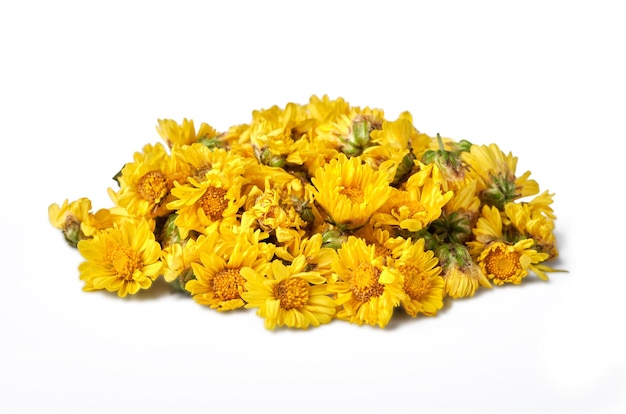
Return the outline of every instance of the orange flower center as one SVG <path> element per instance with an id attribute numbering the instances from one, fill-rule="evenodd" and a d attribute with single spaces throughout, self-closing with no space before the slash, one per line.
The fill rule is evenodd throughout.
<path id="1" fill-rule="evenodd" d="M 390 257 L 392 253 L 392 251 L 388 248 L 383 245 L 381 245 L 377 243 L 374 244 L 375 248 L 375 256 L 380 257 Z"/>
<path id="2" fill-rule="evenodd" d="M 142 268 L 143 264 L 140 254 L 129 248 L 118 247 L 110 254 L 109 258 L 114 270 L 119 277 L 129 281 L 133 280 L 133 275 L 136 270 L 140 270 Z"/>
<path id="3" fill-rule="evenodd" d="M 158 203 L 165 195 L 169 189 L 168 186 L 168 180 L 165 174 L 160 171 L 150 171 L 141 177 L 137 185 L 137 192 L 141 198 L 151 203 Z"/>
<path id="4" fill-rule="evenodd" d="M 406 212 L 406 217 L 413 217 L 421 213 L 425 212 L 424 206 L 421 202 L 417 201 L 409 201 L 405 203 L 392 209 L 392 213 L 398 217 L 403 217 L 403 212 Z M 405 208 L 401 210 L 401 207 Z"/>
<path id="5" fill-rule="evenodd" d="M 384 286 L 378 282 L 381 272 L 381 270 L 368 263 L 361 263 L 353 272 L 350 284 L 350 288 L 355 298 L 361 302 L 367 302 L 372 297 L 380 296 L 384 290 Z"/>
<path id="6" fill-rule="evenodd" d="M 216 221 L 222 218 L 222 214 L 228 206 L 228 199 L 224 198 L 227 192 L 224 188 L 208 187 L 205 193 L 198 201 L 198 203 L 206 215 L 212 219 L 210 220 Z"/>
<path id="7" fill-rule="evenodd" d="M 294 277 L 282 280 L 275 286 L 275 296 L 280 302 L 280 307 L 286 310 L 302 307 L 308 303 L 309 295 L 309 283 L 305 280 L 298 277 Z"/>
<path id="8" fill-rule="evenodd" d="M 353 203 L 362 203 L 364 200 L 364 196 L 363 192 L 360 188 L 356 187 L 345 187 L 339 191 L 339 193 L 344 195 L 350 199 Z"/>
<path id="9" fill-rule="evenodd" d="M 520 257 L 520 253 L 514 251 L 512 252 L 507 252 L 505 248 L 501 246 L 499 246 L 490 252 L 485 259 L 485 268 L 488 273 L 499 279 L 504 280 L 508 279 L 516 275 L 521 270 Z"/>
<path id="10" fill-rule="evenodd" d="M 426 274 L 419 269 L 414 263 L 407 263 L 397 267 L 398 271 L 404 276 L 404 290 L 406 294 L 410 296 L 410 298 L 418 300 L 426 295 L 430 286 L 429 280 Z"/>
<path id="11" fill-rule="evenodd" d="M 241 275 L 238 268 L 224 268 L 214 275 L 212 283 L 214 294 L 221 300 L 230 300 L 239 299 L 240 295 L 244 288 L 245 280 Z"/>

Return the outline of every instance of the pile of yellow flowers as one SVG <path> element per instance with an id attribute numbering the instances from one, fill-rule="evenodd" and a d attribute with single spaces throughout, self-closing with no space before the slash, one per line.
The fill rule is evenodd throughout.
<path id="1" fill-rule="evenodd" d="M 510 283 L 519 285 L 530 272 L 546 281 L 546 272 L 555 271 L 543 263 L 558 256 L 554 233 L 553 194 L 539 191 L 538 182 L 529 178 L 530 172 L 516 174 L 517 157 L 502 152 L 496 144 L 480 145 L 424 134 L 415 128 L 411 114 L 405 111 L 394 121 L 385 120 L 383 110 L 350 106 L 344 99 L 312 96 L 306 105 L 289 103 L 285 106 L 253 111 L 251 122 L 220 132 L 203 122 L 197 130 L 192 120 L 159 119 L 156 129 L 165 143 L 147 144 L 114 177 L 119 187 L 107 190 L 114 206 L 93 212 L 89 198 L 49 205 L 49 220 L 84 257 L 78 269 L 86 291 L 106 289 L 123 297 L 150 288 L 159 276 L 198 303 L 220 311 L 254 307 L 268 329 L 278 327 L 307 328 L 339 319 L 353 323 L 385 327 L 398 307 L 411 316 L 435 316 L 447 297 L 455 299 L 473 296 L 477 289 Z"/>

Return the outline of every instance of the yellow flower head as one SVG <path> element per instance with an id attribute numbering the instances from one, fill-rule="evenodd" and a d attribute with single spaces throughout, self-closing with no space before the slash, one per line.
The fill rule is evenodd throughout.
<path id="1" fill-rule="evenodd" d="M 396 184 L 404 181 L 407 176 L 415 166 L 415 157 L 412 151 L 412 147 L 414 142 L 418 145 L 422 140 L 418 131 L 413 125 L 412 116 L 407 112 L 403 112 L 396 121 L 391 122 L 387 121 L 383 121 L 381 129 L 371 131 L 371 145 L 364 149 L 362 156 L 363 160 L 376 169 L 384 165 L 386 161 L 390 162 L 390 166 L 385 168 L 390 176 L 388 180 Z"/>
<path id="2" fill-rule="evenodd" d="M 144 147 L 142 152 L 136 152 L 134 156 L 134 162 L 128 163 L 124 166 L 119 177 L 120 189 L 117 193 L 114 201 L 127 210 L 128 214 L 136 218 L 152 218 L 170 213 L 165 207 L 166 200 L 169 195 L 174 181 L 178 176 L 170 157 L 166 152 L 165 148 L 160 144 L 154 145 L 149 144 Z"/>
<path id="3" fill-rule="evenodd" d="M 330 322 L 336 310 L 336 304 L 330 294 L 326 280 L 319 272 L 305 270 L 307 265 L 305 256 L 301 255 L 295 258 L 288 267 L 279 260 L 274 260 L 265 273 L 248 267 L 241 270 L 246 280 L 245 286 L 246 291 L 241 294 L 247 303 L 246 308 L 258 308 L 257 314 L 265 319 L 265 327 L 271 330 L 278 326 L 283 326 L 306 329 L 310 326 L 318 326 Z"/>
<path id="4" fill-rule="evenodd" d="M 243 176 L 246 170 L 247 163 L 241 157 L 234 154 L 228 154 L 225 150 L 217 149 L 211 152 L 207 160 L 208 164 L 198 179 L 190 177 L 187 183 L 182 185 L 177 182 L 171 192 L 175 199 L 167 204 L 167 208 L 176 212 L 177 216 L 175 223 L 178 227 L 182 239 L 187 238 L 190 231 L 205 233 L 207 226 L 214 222 L 225 220 L 233 224 L 237 223 L 239 209 L 244 203 L 246 198 L 242 191 L 242 185 L 247 184 L 249 180 Z"/>
<path id="5" fill-rule="evenodd" d="M 135 294 L 141 289 L 147 289 L 158 276 L 163 265 L 160 260 L 161 249 L 147 221 L 141 220 L 134 222 L 128 221 L 114 227 L 98 233 L 91 239 L 83 240 L 78 243 L 78 250 L 86 260 L 79 267 L 81 280 L 85 281 L 85 290 L 96 290 L 105 289 L 112 292 L 117 292 L 120 297 L 124 297 L 128 294 Z"/>
<path id="6" fill-rule="evenodd" d="M 66 199 L 60 207 L 58 204 L 51 204 L 48 209 L 49 222 L 56 228 L 62 231 L 66 239 L 71 246 L 76 247 L 78 241 L 91 237 L 98 231 L 108 228 L 113 227 L 114 223 L 118 221 L 113 213 L 107 209 L 101 209 L 94 213 L 91 212 L 91 201 L 87 198 L 81 198 L 70 203 Z"/>
<path id="7" fill-rule="evenodd" d="M 315 271 L 328 278 L 332 272 L 332 264 L 336 259 L 337 253 L 333 248 L 322 247 L 323 239 L 321 233 L 315 233 L 312 236 L 298 239 L 297 242 L 284 246 L 278 246 L 275 252 L 276 256 L 281 259 L 292 263 L 296 257 L 301 256 L 305 258 L 307 271 Z"/>
<path id="8" fill-rule="evenodd" d="M 529 252 L 528 254 L 538 261 L 532 262 L 525 268 L 530 269 L 542 279 L 547 281 L 547 273 L 555 270 L 545 265 L 534 265 L 557 255 L 553 230 L 554 222 L 538 210 L 534 212 L 531 203 L 525 204 L 506 203 L 504 212 L 500 212 L 496 207 L 483 206 L 482 213 L 473 230 L 476 239 L 467 243 L 471 254 L 474 258 L 483 257 L 486 251 L 495 244 L 500 243 L 518 246 L 520 242 Z"/>
<path id="9" fill-rule="evenodd" d="M 548 258 L 548 254 L 544 253 L 539 253 L 535 250 L 530 248 L 534 245 L 533 239 L 526 239 L 518 242 L 513 245 L 502 242 L 496 242 L 485 248 L 478 258 L 478 264 L 488 278 L 492 280 L 494 284 L 501 285 L 505 283 L 520 284 L 523 278 L 527 276 L 529 270 L 531 270 L 544 280 L 547 279 L 541 267 L 534 266 L 542 262 Z"/>
<path id="10" fill-rule="evenodd" d="M 475 227 L 472 231 L 475 237 L 475 241 L 469 241 L 467 244 L 473 257 L 477 257 L 485 248 L 489 244 L 495 241 L 505 241 L 503 233 L 503 224 L 501 214 L 497 207 L 485 205 L 482 209 L 482 214 L 478 219 Z"/>
<path id="11" fill-rule="evenodd" d="M 361 325 L 362 323 L 383 327 L 387 325 L 392 316 L 394 307 L 398 306 L 405 296 L 400 273 L 396 269 L 391 269 L 383 264 L 384 258 L 376 255 L 375 246 L 366 244 L 363 239 L 352 236 L 351 235 L 338 251 L 338 255 L 332 266 L 338 280 L 329 287 L 337 296 L 337 304 L 342 307 L 337 314 L 337 318 Z"/>
<path id="12" fill-rule="evenodd" d="M 253 112 L 253 120 L 248 130 L 244 132 L 244 136 L 248 136 L 251 143 L 255 150 L 256 157 L 262 164 L 277 167 L 282 167 L 287 163 L 301 165 L 302 161 L 298 149 L 300 139 L 311 132 L 316 122 L 307 114 L 304 106 L 289 102 L 284 109 L 274 106 L 268 109 Z"/>
<path id="13" fill-rule="evenodd" d="M 538 183 L 534 180 L 529 180 L 529 170 L 517 178 L 516 173 L 517 158 L 510 153 L 505 155 L 495 143 L 488 146 L 482 145 L 472 145 L 469 152 L 463 152 L 462 157 L 469 167 L 469 177 L 477 182 L 479 195 L 483 203 L 495 206 L 502 210 L 506 203 L 519 198 L 537 194 L 539 190 Z"/>
<path id="14" fill-rule="evenodd" d="M 202 139 L 210 139 L 218 136 L 218 132 L 209 125 L 205 123 L 202 123 L 197 133 L 196 133 L 193 120 L 183 119 L 182 124 L 178 124 L 176 121 L 169 119 L 159 119 L 156 129 L 159 134 L 170 148 L 177 146 L 190 145 L 199 141 Z"/>
<path id="15" fill-rule="evenodd" d="M 396 237 L 392 237 L 390 231 L 377 227 L 379 228 L 374 227 L 370 224 L 359 229 L 354 235 L 363 239 L 369 245 L 373 245 L 375 250 L 375 257 L 383 257 L 383 266 L 392 263 L 393 259 L 397 259 L 402 255 L 403 251 L 411 245 L 411 239 L 406 239 L 400 236 Z"/>
<path id="16" fill-rule="evenodd" d="M 180 277 L 184 288 L 184 282 L 188 281 L 192 276 L 193 272 L 191 265 L 193 263 L 200 263 L 200 253 L 203 251 L 210 251 L 210 248 L 205 247 L 205 244 L 216 243 L 210 239 L 218 236 L 218 233 L 214 230 L 209 232 L 209 236 L 199 235 L 196 239 L 190 238 L 186 241 L 172 244 L 162 249 L 163 274 L 164 278 L 169 284 Z"/>
<path id="17" fill-rule="evenodd" d="M 423 185 L 419 185 L 414 179 L 416 175 L 410 177 L 404 190 L 393 189 L 391 196 L 388 201 L 373 218 L 376 225 L 380 225 L 397 227 L 408 230 L 412 232 L 418 231 L 425 227 L 440 216 L 443 206 L 449 201 L 453 194 L 450 190 L 443 194 L 440 184 L 429 178 L 424 179 Z"/>
<path id="18" fill-rule="evenodd" d="M 362 163 L 359 157 L 348 158 L 341 153 L 338 158 L 331 161 L 322 168 L 318 168 L 312 180 L 314 187 L 309 187 L 315 200 L 328 214 L 333 223 L 350 229 L 355 229 L 366 224 L 374 212 L 387 201 L 392 189 L 385 174 L 374 170 L 371 166 Z"/>
<path id="19" fill-rule="evenodd" d="M 348 107 L 343 113 L 339 113 L 337 117 L 319 125 L 317 129 L 318 139 L 329 142 L 332 147 L 338 148 L 347 155 L 352 157 L 361 155 L 365 149 L 373 145 L 370 135 L 372 131 L 381 129 L 384 121 L 384 111 L 377 109 L 354 107 Z"/>
<path id="20" fill-rule="evenodd" d="M 434 316 L 438 310 L 443 307 L 443 295 L 444 281 L 440 275 L 441 269 L 438 265 L 438 260 L 432 251 L 424 249 L 425 243 L 424 239 L 419 239 L 418 241 L 407 246 L 402 252 L 401 256 L 394 262 L 392 267 L 398 271 L 405 295 L 401 301 L 401 305 L 410 316 L 415 317 L 420 313 L 429 316 Z"/>
<path id="21" fill-rule="evenodd" d="M 243 307 L 245 303 L 241 296 L 245 291 L 245 280 L 241 269 L 247 267 L 259 272 L 265 272 L 274 251 L 262 249 L 260 244 L 250 242 L 254 237 L 252 228 L 239 234 L 219 234 L 215 231 L 209 235 L 200 252 L 200 263 L 192 262 L 191 266 L 196 279 L 186 282 L 185 289 L 190 292 L 194 300 L 198 303 L 209 306 L 220 311 L 225 311 Z M 223 238 L 228 239 L 234 239 L 234 243 L 223 242 Z"/>
<path id="22" fill-rule="evenodd" d="M 538 251 L 548 254 L 550 258 L 558 256 L 558 252 L 554 232 L 555 223 L 545 212 L 543 204 L 538 207 L 531 202 L 529 203 L 507 203 L 505 206 L 505 212 L 511 226 L 514 228 L 518 238 L 532 238 Z"/>
<path id="23" fill-rule="evenodd" d="M 268 177 L 265 186 L 265 191 L 256 188 L 249 193 L 245 214 L 254 217 L 260 228 L 265 231 L 270 232 L 280 229 L 299 229 L 307 226 L 307 222 L 301 217 L 301 211 L 305 203 L 299 202 L 300 198 L 295 194 L 293 194 L 289 187 L 283 189 L 277 186 L 272 188 Z"/>
<path id="24" fill-rule="evenodd" d="M 444 289 L 444 294 L 449 296 L 455 299 L 469 297 L 473 296 L 477 289 L 481 286 L 491 289 L 491 285 L 481 269 L 475 262 L 467 249 L 464 245 L 457 245 L 453 246 L 445 245 L 438 248 L 438 254 L 443 271 L 442 276 L 445 282 Z"/>

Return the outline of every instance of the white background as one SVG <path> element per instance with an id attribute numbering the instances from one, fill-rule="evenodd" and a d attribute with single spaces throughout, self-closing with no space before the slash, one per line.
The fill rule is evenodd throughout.
<path id="1" fill-rule="evenodd" d="M 625 112 L 624 14 L 618 1 L 421 2 L 319 1 L 300 2 L 52 2 L 2 1 L 0 8 L 0 131 L 2 140 L 0 226 L 2 237 L 2 287 L 0 294 L 0 412 L 307 412 L 618 412 L 625 408 L 624 307 L 624 166 Z M 522 285 L 482 291 L 473 298 L 449 303 L 437 317 L 412 319 L 396 315 L 387 330 L 358 326 L 339 321 L 308 331 L 266 331 L 254 311 L 220 314 L 157 286 L 146 294 L 122 300 L 111 294 L 83 292 L 77 268 L 82 258 L 48 222 L 47 205 L 88 196 L 96 208 L 110 207 L 105 188 L 115 185 L 111 178 L 145 144 L 159 142 L 155 127 L 158 118 L 207 122 L 219 130 L 250 121 L 252 110 L 290 102 L 305 103 L 312 94 L 345 98 L 350 104 L 381 108 L 392 121 L 403 109 L 411 112 L 420 131 L 485 144 L 494 142 L 519 157 L 518 172 L 531 171 L 543 190 L 554 192 L 560 259 L 553 265 L 570 273 L 554 273 L 546 284 L 529 276 Z"/>

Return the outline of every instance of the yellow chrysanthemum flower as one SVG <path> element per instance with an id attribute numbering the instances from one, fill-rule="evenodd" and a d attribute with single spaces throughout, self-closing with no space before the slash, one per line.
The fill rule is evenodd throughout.
<path id="1" fill-rule="evenodd" d="M 364 149 L 362 156 L 363 160 L 376 169 L 385 166 L 384 168 L 390 176 L 389 180 L 396 185 L 404 181 L 414 168 L 416 158 L 413 152 L 414 148 L 426 148 L 429 144 L 430 138 L 421 133 L 414 127 L 412 116 L 409 112 L 402 112 L 397 120 L 392 122 L 384 121 L 381 129 L 371 131 L 371 145 Z M 386 162 L 390 162 L 390 166 L 386 167 Z"/>
<path id="2" fill-rule="evenodd" d="M 338 251 L 338 255 L 332 266 L 338 280 L 329 287 L 337 296 L 336 302 L 341 308 L 337 314 L 337 318 L 361 325 L 364 323 L 369 325 L 383 327 L 387 325 L 392 316 L 394 307 L 398 306 L 405 296 L 402 284 L 401 276 L 397 270 L 391 269 L 383 264 L 384 258 L 376 255 L 376 248 L 372 245 L 367 245 L 364 240 L 351 235 Z"/>
<path id="3" fill-rule="evenodd" d="M 235 245 L 227 260 L 221 255 L 210 252 L 201 252 L 200 257 L 201 264 L 191 263 L 192 269 L 196 279 L 188 281 L 185 286 L 186 290 L 190 292 L 193 298 L 197 303 L 209 306 L 219 311 L 226 311 L 240 308 L 245 305 L 242 295 L 245 291 L 245 280 L 241 271 L 245 266 L 263 273 L 268 265 L 268 258 L 259 250 L 258 246 L 244 242 L 240 242 Z"/>
<path id="4" fill-rule="evenodd" d="M 503 209 L 506 203 L 519 198 L 537 194 L 539 190 L 538 182 L 528 179 L 530 172 L 528 171 L 517 178 L 516 173 L 517 159 L 510 152 L 505 155 L 495 143 L 488 146 L 484 145 L 472 145 L 469 152 L 462 152 L 462 158 L 469 168 L 468 174 L 471 179 L 476 181 L 478 185 L 477 189 L 482 202 Z"/>
<path id="5" fill-rule="evenodd" d="M 172 244 L 162 249 L 163 275 L 165 280 L 170 283 L 180 277 L 183 289 L 185 282 L 191 279 L 193 275 L 192 263 L 200 263 L 200 256 L 201 252 L 210 252 L 215 243 L 215 238 L 219 237 L 216 222 L 209 232 L 207 236 L 201 234 L 196 239 L 190 238 L 182 242 Z"/>
<path id="6" fill-rule="evenodd" d="M 425 227 L 440 216 L 443 207 L 451 198 L 453 194 L 451 191 L 443 192 L 440 185 L 430 178 L 424 178 L 422 186 L 413 180 L 416 175 L 412 175 L 407 182 L 404 190 L 393 189 L 390 197 L 386 204 L 379 209 L 381 210 L 372 217 L 376 226 L 392 226 L 408 230 L 412 232 L 418 231 Z"/>
<path id="7" fill-rule="evenodd" d="M 326 94 L 321 98 L 312 94 L 306 107 L 307 112 L 320 124 L 337 120 L 342 114 L 348 114 L 349 112 L 350 106 L 343 98 L 339 97 L 333 100 L 331 100 Z"/>
<path id="8" fill-rule="evenodd" d="M 524 239 L 512 245 L 502 242 L 495 242 L 485 248 L 478 258 L 478 263 L 485 274 L 494 284 L 499 285 L 506 283 L 520 284 L 523 278 L 527 276 L 528 270 L 532 271 L 545 281 L 547 277 L 542 267 L 536 265 L 548 259 L 549 255 L 545 253 L 539 253 L 535 250 L 530 248 L 534 245 L 533 239 Z"/>
<path id="9" fill-rule="evenodd" d="M 332 272 L 332 264 L 336 259 L 337 253 L 333 248 L 322 247 L 323 241 L 322 233 L 316 233 L 309 237 L 299 238 L 296 242 L 286 245 L 277 247 L 275 253 L 278 258 L 292 263 L 296 257 L 301 256 L 305 257 L 307 266 L 306 271 L 316 271 L 328 278 Z"/>
<path id="10" fill-rule="evenodd" d="M 137 218 L 152 218 L 170 213 L 165 207 L 172 185 L 179 175 L 169 155 L 161 144 L 144 146 L 143 151 L 134 153 L 134 161 L 124 166 L 118 179 L 121 188 L 115 195 L 114 202 L 127 211 L 130 216 Z"/>
<path id="11" fill-rule="evenodd" d="M 441 269 L 438 265 L 438 260 L 431 250 L 425 250 L 425 242 L 423 238 L 414 243 L 407 245 L 403 250 L 400 257 L 394 262 L 392 267 L 398 271 L 405 295 L 401 301 L 401 305 L 410 316 L 415 317 L 419 314 L 423 314 L 427 316 L 435 316 L 438 310 L 443 307 L 443 298 L 444 280 L 440 275 Z"/>
<path id="12" fill-rule="evenodd" d="M 120 297 L 136 293 L 141 289 L 148 289 L 160 273 L 162 266 L 160 259 L 161 249 L 148 222 L 143 219 L 136 222 L 128 221 L 114 227 L 95 234 L 92 239 L 81 240 L 78 244 L 78 250 L 87 261 L 79 264 L 80 278 L 85 281 L 84 290 L 96 290 L 105 289 L 112 292 L 117 292 Z"/>
<path id="13" fill-rule="evenodd" d="M 373 245 L 375 250 L 375 257 L 383 257 L 383 266 L 392 263 L 392 259 L 397 259 L 401 256 L 403 251 L 409 247 L 411 243 L 411 239 L 406 239 L 400 236 L 392 237 L 390 232 L 385 229 L 375 227 L 370 224 L 363 227 L 353 234 L 356 236 L 363 239 L 369 245 Z"/>
<path id="14" fill-rule="evenodd" d="M 178 124 L 176 121 L 169 119 L 159 119 L 156 129 L 159 134 L 170 148 L 177 146 L 190 145 L 197 142 L 202 139 L 210 139 L 219 135 L 216 130 L 206 123 L 202 123 L 197 133 L 195 129 L 193 120 L 183 119 L 182 124 Z"/>
<path id="15" fill-rule="evenodd" d="M 468 247 L 472 256 L 477 257 L 485 248 L 489 244 L 495 241 L 504 241 L 502 217 L 500 212 L 497 207 L 485 205 L 482 209 L 481 215 L 478 219 L 475 227 L 472 231 L 476 240 L 467 242 Z"/>
<path id="16" fill-rule="evenodd" d="M 217 177 L 211 177 L 201 182 L 189 178 L 189 184 L 183 186 L 177 185 L 171 192 L 178 199 L 168 204 L 168 208 L 177 211 L 175 223 L 179 230 L 181 238 L 187 238 L 191 230 L 202 234 L 206 234 L 206 228 L 211 224 L 218 221 L 225 220 L 234 225 L 238 222 L 238 211 L 245 201 L 245 197 L 241 193 L 241 181 L 235 181 L 230 183 L 225 183 Z"/>
<path id="17" fill-rule="evenodd" d="M 276 186 L 272 188 L 268 177 L 265 184 L 265 190 L 262 191 L 258 188 L 252 189 L 248 195 L 248 201 L 244 215 L 249 215 L 253 217 L 261 229 L 268 232 L 272 232 L 278 229 L 299 229 L 307 226 L 307 222 L 303 220 L 300 213 L 297 208 L 301 208 L 304 202 L 299 205 L 295 202 L 300 199 L 297 195 L 292 193 L 289 188 L 284 190 Z"/>
<path id="18" fill-rule="evenodd" d="M 511 226 L 513 226 L 521 238 L 532 238 L 538 251 L 548 254 L 550 259 L 558 256 L 558 252 L 554 231 L 555 223 L 545 212 L 546 205 L 540 205 L 539 207 L 531 202 L 529 203 L 507 203 L 505 206 L 505 212 Z"/>
<path id="19" fill-rule="evenodd" d="M 507 229 L 507 233 L 512 233 L 512 235 L 505 234 L 501 212 L 495 206 L 491 207 L 485 205 L 473 231 L 476 240 L 467 243 L 470 253 L 476 260 L 486 276 L 496 284 L 510 283 L 519 284 L 528 273 L 528 269 L 532 271 L 545 281 L 548 277 L 545 272 L 554 270 L 546 266 L 538 264 L 550 258 L 549 253 L 541 253 L 534 249 L 535 241 L 519 233 L 515 234 Z"/>
<path id="20" fill-rule="evenodd" d="M 334 148 L 338 148 L 347 155 L 352 157 L 361 155 L 365 149 L 373 145 L 370 135 L 372 131 L 381 129 L 384 121 L 384 111 L 377 109 L 354 107 L 348 107 L 345 112 L 337 114 L 336 118 L 319 124 L 316 130 L 318 139 L 326 141 Z"/>
<path id="21" fill-rule="evenodd" d="M 303 163 L 298 150 L 298 141 L 312 131 L 316 122 L 306 113 L 306 107 L 289 102 L 284 109 L 274 106 L 268 109 L 253 111 L 253 120 L 248 129 L 242 133 L 244 137 L 248 137 L 255 150 L 256 158 L 263 164 L 278 167 L 282 167 L 287 163 L 298 165 Z"/>
<path id="22" fill-rule="evenodd" d="M 477 289 L 481 286 L 487 288 L 491 288 L 491 284 L 481 269 L 475 262 L 467 249 L 464 245 L 457 245 L 455 246 L 448 245 L 439 247 L 438 252 L 440 260 L 440 264 L 443 270 L 442 275 L 444 282 L 444 294 L 455 299 L 469 297 L 473 296 Z"/>
<path id="23" fill-rule="evenodd" d="M 257 314 L 265 319 L 265 327 L 271 330 L 283 326 L 306 329 L 310 326 L 318 326 L 330 322 L 336 310 L 336 304 L 329 292 L 326 278 L 318 272 L 305 270 L 307 265 L 305 256 L 301 255 L 295 258 L 288 267 L 279 260 L 274 260 L 266 273 L 247 267 L 240 270 L 246 280 L 245 286 L 246 290 L 242 296 L 247 303 L 245 308 L 258 308 Z"/>
<path id="24" fill-rule="evenodd" d="M 370 166 L 363 163 L 359 157 L 348 158 L 344 154 L 340 154 L 338 158 L 331 161 L 325 166 L 317 170 L 315 176 L 311 180 L 314 186 L 309 187 L 316 202 L 327 212 L 334 224 L 351 229 L 355 229 L 366 224 L 374 212 L 386 202 L 392 190 L 385 174 L 376 171 Z"/>
<path id="25" fill-rule="evenodd" d="M 186 184 L 182 185 L 177 182 L 171 192 L 175 199 L 167 204 L 168 208 L 178 213 L 175 222 L 179 229 L 181 238 L 186 239 L 190 231 L 205 233 L 207 226 L 214 222 L 225 220 L 233 224 L 237 223 L 239 210 L 247 198 L 242 192 L 242 186 L 250 182 L 244 175 L 249 164 L 237 155 L 228 153 L 220 148 L 211 151 L 207 160 L 207 165 L 198 178 L 189 177 Z"/>
<path id="26" fill-rule="evenodd" d="M 115 222 L 119 222 L 114 215 L 107 209 L 100 209 L 95 213 L 91 213 L 92 204 L 88 198 L 81 198 L 70 203 L 67 198 L 60 207 L 57 203 L 49 205 L 48 214 L 50 223 L 56 228 L 62 231 L 66 239 L 71 246 L 76 247 L 77 241 L 91 237 L 98 231 L 112 227 Z"/>

